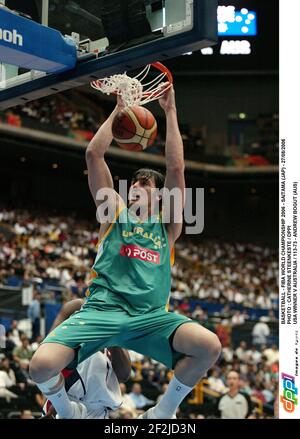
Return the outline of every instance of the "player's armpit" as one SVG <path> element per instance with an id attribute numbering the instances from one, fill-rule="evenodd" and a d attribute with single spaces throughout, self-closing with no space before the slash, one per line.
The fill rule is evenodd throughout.
<path id="1" fill-rule="evenodd" d="M 98 203 L 96 217 L 101 226 L 109 225 L 115 222 L 119 216 L 120 213 L 126 206 L 124 201 L 115 190 L 109 189 L 102 189 L 97 193 L 96 198 Z"/>

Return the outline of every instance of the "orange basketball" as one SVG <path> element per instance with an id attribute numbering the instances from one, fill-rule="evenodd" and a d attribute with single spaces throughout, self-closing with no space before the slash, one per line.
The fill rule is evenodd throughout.
<path id="1" fill-rule="evenodd" d="M 152 113 L 142 106 L 135 106 L 133 107 L 127 107 L 118 113 L 113 120 L 112 129 L 113 136 L 115 140 L 121 148 L 131 151 L 141 151 L 152 145 L 157 135 L 157 123 Z"/>

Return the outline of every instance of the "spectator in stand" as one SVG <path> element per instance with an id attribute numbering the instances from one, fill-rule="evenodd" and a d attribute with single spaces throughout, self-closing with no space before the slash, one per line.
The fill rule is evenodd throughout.
<path id="1" fill-rule="evenodd" d="M 252 404 L 250 399 L 248 395 L 241 393 L 239 387 L 239 374 L 234 371 L 230 371 L 227 376 L 227 384 L 229 391 L 219 398 L 217 405 L 217 409 L 218 413 L 222 419 L 243 419 L 247 418 L 250 414 L 252 409 Z"/>
<path id="2" fill-rule="evenodd" d="M 32 336 L 31 338 L 33 342 L 39 335 L 40 337 L 40 329 L 41 307 L 41 302 L 42 298 L 41 293 L 37 292 L 36 292 L 34 296 L 34 298 L 28 307 L 27 313 L 28 317 L 31 321 L 32 329 Z"/>
<path id="3" fill-rule="evenodd" d="M 10 329 L 11 333 L 10 341 L 11 340 L 14 342 L 15 346 L 20 346 L 21 344 L 20 336 L 21 332 L 21 331 L 18 330 L 18 321 L 16 320 L 12 320 Z"/>
<path id="4" fill-rule="evenodd" d="M 239 385 L 240 391 L 241 392 L 250 396 L 252 391 L 249 380 L 247 378 L 241 377 L 240 376 L 240 381 Z"/>
<path id="5" fill-rule="evenodd" d="M 229 345 L 230 341 L 230 328 L 227 320 L 222 320 L 224 321 L 219 322 L 216 327 L 216 333 L 222 345 L 222 347 L 225 347 Z"/>
<path id="6" fill-rule="evenodd" d="M 182 314 L 186 314 L 187 313 L 191 310 L 191 306 L 189 302 L 188 298 L 184 298 L 182 303 L 179 305 L 179 309 Z"/>
<path id="7" fill-rule="evenodd" d="M 234 352 L 231 346 L 226 346 L 222 348 L 222 357 L 226 362 L 227 363 L 232 363 L 234 355 Z"/>
<path id="8" fill-rule="evenodd" d="M 141 385 L 138 383 L 134 383 L 132 387 L 132 391 L 128 394 L 134 403 L 137 409 L 143 409 L 147 406 L 155 404 L 154 403 L 154 401 L 149 399 L 145 396 L 142 393 Z"/>
<path id="9" fill-rule="evenodd" d="M 263 383 L 256 383 L 254 389 L 252 389 L 251 394 L 252 397 L 260 401 L 261 401 L 262 404 L 265 404 L 266 402 L 266 400 L 263 392 L 264 388 L 265 387 L 261 384 Z"/>
<path id="10" fill-rule="evenodd" d="M 276 345 L 272 345 L 270 348 L 267 348 L 263 350 L 263 355 L 266 359 L 266 365 L 271 365 L 278 362 L 279 360 L 279 351 Z"/>
<path id="11" fill-rule="evenodd" d="M 29 339 L 24 336 L 23 336 L 21 344 L 21 346 L 14 348 L 13 353 L 13 358 L 15 362 L 19 364 L 23 363 L 28 365 L 33 355 L 33 352 L 29 344 Z"/>
<path id="12" fill-rule="evenodd" d="M 262 318 L 260 318 L 259 322 L 257 322 L 254 326 L 252 331 L 253 343 L 254 345 L 259 346 L 267 344 L 267 341 L 270 334 L 270 329 L 268 325 L 264 322 Z"/>
<path id="13" fill-rule="evenodd" d="M 196 305 L 195 309 L 194 310 L 191 315 L 191 316 L 194 320 L 198 320 L 201 323 L 205 322 L 207 319 L 207 315 L 203 309 L 202 309 L 200 305 Z"/>
<path id="14" fill-rule="evenodd" d="M 266 382 L 263 386 L 262 394 L 263 394 L 266 404 L 270 404 L 274 403 L 274 396 L 273 387 L 272 383 L 269 382 L 269 383 Z"/>
<path id="15" fill-rule="evenodd" d="M 257 364 L 261 362 L 262 355 L 260 351 L 254 346 L 252 346 L 250 350 L 248 350 L 246 354 L 247 356 L 247 361 L 253 363 L 253 364 Z"/>
<path id="16" fill-rule="evenodd" d="M 5 398 L 7 402 L 9 402 L 13 399 L 17 399 L 18 397 L 14 392 L 10 391 L 10 389 L 14 384 L 14 383 L 9 376 L 6 371 L 1 368 L 0 373 L 0 396 L 1 398 Z"/>
<path id="17" fill-rule="evenodd" d="M 220 377 L 220 372 L 218 368 L 216 367 L 214 367 L 209 373 L 210 375 L 208 379 L 208 382 L 210 389 L 214 391 L 222 394 L 227 392 L 228 388 L 226 387 L 224 383 Z"/>
<path id="18" fill-rule="evenodd" d="M 235 352 L 239 360 L 244 361 L 246 360 L 247 356 L 247 343 L 245 341 L 241 341 L 238 348 L 237 348 Z"/>
<path id="19" fill-rule="evenodd" d="M 14 336 L 13 338 L 12 332 L 11 330 L 7 330 L 5 338 L 6 338 L 5 342 L 6 348 L 6 355 L 10 358 L 12 358 L 12 353 L 16 345 L 14 341 Z M 21 346 L 21 341 L 20 344 Z"/>
<path id="20" fill-rule="evenodd" d="M 16 378 L 15 374 L 13 370 L 10 366 L 10 363 L 9 358 L 5 357 L 4 357 L 1 362 L 0 369 L 1 370 L 6 373 L 12 384 L 13 385 L 17 384 L 16 383 Z"/>
<path id="21" fill-rule="evenodd" d="M 232 317 L 231 320 L 232 326 L 236 326 L 243 325 L 245 322 L 245 316 L 240 311 L 236 311 Z"/>
<path id="22" fill-rule="evenodd" d="M 40 335 L 38 335 L 35 340 L 34 339 L 32 343 L 31 344 L 31 349 L 34 353 L 36 351 L 43 339 L 44 338 Z"/>
<path id="23" fill-rule="evenodd" d="M 19 115 L 15 114 L 11 111 L 9 110 L 6 114 L 6 119 L 8 124 L 13 126 L 20 127 L 21 125 L 21 120 Z"/>

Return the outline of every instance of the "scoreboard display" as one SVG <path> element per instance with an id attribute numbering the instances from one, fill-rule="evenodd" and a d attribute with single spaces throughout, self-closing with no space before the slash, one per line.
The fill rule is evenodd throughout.
<path id="1" fill-rule="evenodd" d="M 254 71 L 277 72 L 279 68 L 279 0 L 219 0 L 218 13 L 218 44 L 212 47 L 201 50 L 193 53 L 188 53 L 184 56 L 168 62 L 167 65 L 176 72 L 184 71 L 191 72 L 197 71 L 204 72 L 237 72 Z"/>

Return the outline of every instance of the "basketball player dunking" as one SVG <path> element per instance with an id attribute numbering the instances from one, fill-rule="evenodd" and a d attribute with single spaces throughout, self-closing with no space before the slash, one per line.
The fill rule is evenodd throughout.
<path id="1" fill-rule="evenodd" d="M 109 198 L 110 208 L 117 212 L 114 219 L 107 223 L 102 217 L 98 252 L 93 268 L 94 277 L 91 282 L 87 301 L 80 310 L 49 334 L 36 352 L 30 364 L 30 372 L 33 379 L 54 406 L 61 418 L 77 418 L 83 416 L 80 406 L 71 403 L 65 390 L 61 370 L 78 364 L 94 353 L 106 347 L 117 346 L 149 356 L 175 370 L 167 390 L 157 405 L 147 411 L 143 417 L 151 419 L 166 419 L 174 417 L 177 408 L 185 397 L 215 362 L 220 354 L 221 346 L 216 335 L 184 316 L 165 311 L 169 297 L 171 278 L 171 255 L 175 242 L 181 234 L 182 226 L 175 218 L 179 211 L 182 218 L 185 191 L 183 145 L 178 125 L 174 90 L 172 86 L 159 101 L 165 113 L 167 126 L 166 149 L 166 177 L 153 170 L 140 170 L 134 174 L 130 190 L 130 207 L 143 202 L 146 212 L 137 225 L 137 219 L 125 205 L 117 194 Z M 119 101 L 117 107 L 91 140 L 86 153 L 90 189 L 97 206 L 102 202 L 96 199 L 99 189 L 110 188 L 113 192 L 113 180 L 104 156 L 112 141 L 112 121 L 122 106 Z M 151 189 L 164 187 L 170 189 L 179 188 L 182 194 L 180 206 L 170 206 L 170 223 L 164 223 L 160 214 L 155 219 L 151 215 L 153 204 L 161 204 L 161 199 Z M 147 200 L 139 196 L 139 191 L 147 194 Z"/>

